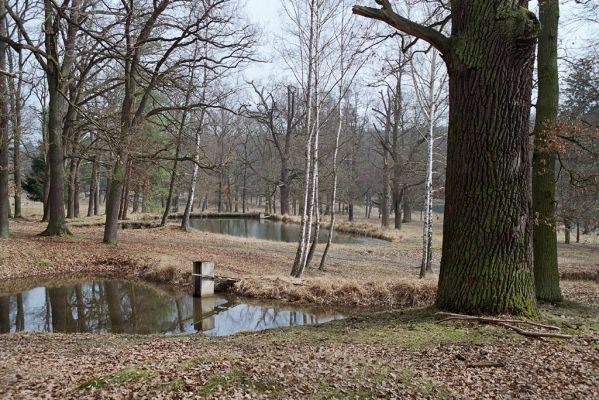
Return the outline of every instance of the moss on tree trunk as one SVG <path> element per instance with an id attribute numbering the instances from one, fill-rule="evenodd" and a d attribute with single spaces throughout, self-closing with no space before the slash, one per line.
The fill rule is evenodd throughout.
<path id="1" fill-rule="evenodd" d="M 450 79 L 450 102 L 444 235 L 437 304 L 440 308 L 459 312 L 496 314 L 505 313 L 532 315 L 536 313 L 536 305 L 532 269 L 532 237 L 528 124 L 530 109 L 535 40 L 539 24 L 534 15 L 510 1 L 493 2 L 483 1 L 452 1 L 452 33 L 449 51 L 445 56 Z"/>
<path id="2" fill-rule="evenodd" d="M 538 81 L 539 89 L 536 112 L 532 183 L 534 223 L 533 243 L 534 255 L 534 270 L 536 294 L 538 299 L 548 301 L 561 301 L 558 266 L 557 249 L 555 182 L 555 172 L 556 156 L 555 152 L 551 147 L 551 141 L 556 125 L 559 97 L 559 83 L 557 57 L 557 41 L 559 14 L 559 0 L 545 0 L 539 3 L 541 27 L 538 55 Z"/>

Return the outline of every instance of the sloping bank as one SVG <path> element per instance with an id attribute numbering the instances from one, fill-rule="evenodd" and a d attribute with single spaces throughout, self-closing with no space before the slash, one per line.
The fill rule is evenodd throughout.
<path id="1" fill-rule="evenodd" d="M 434 302 L 436 283 L 430 280 L 421 281 L 416 279 L 359 281 L 339 278 L 308 278 L 301 280 L 289 279 L 278 276 L 266 276 L 262 277 L 245 277 L 232 279 L 216 278 L 216 290 L 253 298 L 278 300 L 302 304 L 312 304 L 328 306 L 389 307 L 405 307 L 429 305 Z M 38 269 L 33 270 L 2 274 L 4 279 L 0 283 L 0 290 L 5 292 L 26 289 L 19 287 L 23 279 L 34 281 L 45 278 L 61 279 L 70 279 L 77 276 L 89 276 L 135 280 L 171 285 L 191 292 L 192 282 L 191 272 L 182 270 L 169 266 L 161 266 L 158 261 L 148 257 L 143 258 L 126 255 L 98 255 L 89 257 L 84 262 L 71 262 L 62 266 L 58 263 L 53 263 L 42 270 Z"/>

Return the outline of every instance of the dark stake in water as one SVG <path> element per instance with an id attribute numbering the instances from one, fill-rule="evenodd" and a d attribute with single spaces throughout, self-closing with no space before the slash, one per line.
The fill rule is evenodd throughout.
<path id="1" fill-rule="evenodd" d="M 289 242 L 296 242 L 300 234 L 300 226 L 296 224 L 292 224 L 274 221 L 256 219 L 222 218 L 192 218 L 190 222 L 191 227 L 200 230 L 215 233 L 266 240 Z M 364 236 L 356 236 L 335 233 L 333 240 L 334 243 L 345 244 L 367 244 L 384 243 L 384 241 Z M 320 237 L 320 242 L 326 242 L 328 235 L 328 230 L 321 228 Z"/>
<path id="2" fill-rule="evenodd" d="M 32 332 L 102 332 L 147 334 L 152 333 L 166 333 L 170 334 L 202 332 L 210 336 L 224 336 L 243 331 L 254 331 L 272 328 L 317 324 L 343 318 L 339 313 L 322 311 L 314 312 L 291 306 L 264 302 L 245 302 L 238 298 L 222 296 L 201 299 L 182 294 L 174 295 L 151 285 L 117 281 L 92 281 L 74 285 L 48 288 L 39 287 L 14 295 L 0 296 L 0 333 L 20 331 Z"/>

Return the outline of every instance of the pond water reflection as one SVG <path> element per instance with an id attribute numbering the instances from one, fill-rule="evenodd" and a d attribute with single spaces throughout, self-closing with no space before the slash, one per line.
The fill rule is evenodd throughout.
<path id="1" fill-rule="evenodd" d="M 296 242 L 300 234 L 300 226 L 296 224 L 284 223 L 279 221 L 275 221 L 255 219 L 233 218 L 191 218 L 190 223 L 191 227 L 200 230 L 215 233 L 266 240 L 289 242 Z M 356 236 L 335 233 L 333 240 L 334 243 L 347 244 L 365 244 L 384 243 L 384 241 L 364 236 Z M 328 235 L 328 230 L 322 228 L 319 238 L 320 242 L 326 242 Z"/>
<path id="2" fill-rule="evenodd" d="M 271 328 L 317 324 L 343 318 L 340 314 L 323 310 L 316 311 L 284 304 L 244 300 L 234 297 L 218 296 L 200 299 L 184 294 L 173 294 L 154 286 L 124 281 L 109 281 L 92 281 L 60 287 L 38 287 L 16 294 L 0 296 L 0 333 L 20 331 L 33 332 L 101 332 L 145 334 L 154 333 L 165 333 L 169 334 L 201 332 L 211 336 L 226 336 L 237 332 L 262 330 Z"/>

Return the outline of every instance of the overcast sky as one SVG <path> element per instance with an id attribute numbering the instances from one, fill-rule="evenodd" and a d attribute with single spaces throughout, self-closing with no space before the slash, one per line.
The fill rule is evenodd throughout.
<path id="1" fill-rule="evenodd" d="M 280 34 L 285 18 L 281 14 L 281 1 L 287 0 L 246 0 L 246 12 L 251 21 L 257 25 L 264 33 L 261 50 L 266 59 L 272 55 L 273 37 Z M 592 35 L 597 36 L 598 27 L 593 25 L 579 22 L 573 22 L 573 13 L 585 10 L 579 5 L 575 5 L 573 0 L 563 0 L 561 7 L 560 45 L 561 55 L 576 56 L 587 44 L 585 40 Z M 275 73 L 280 74 L 282 66 L 270 63 L 268 64 L 260 64 L 250 67 L 246 73 L 247 79 L 266 79 Z M 366 0 L 356 0 L 355 4 L 375 5 L 374 1 Z M 533 0 L 530 4 L 530 8 L 534 13 L 538 11 L 537 1 Z"/>

